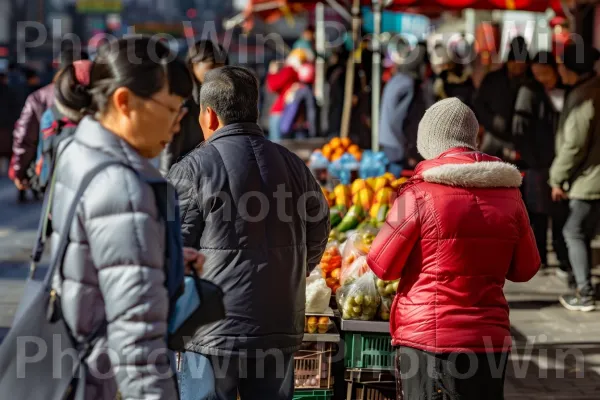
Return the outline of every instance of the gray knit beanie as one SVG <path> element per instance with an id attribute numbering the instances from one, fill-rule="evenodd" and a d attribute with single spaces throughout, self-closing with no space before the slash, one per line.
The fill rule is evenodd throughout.
<path id="1" fill-rule="evenodd" d="M 426 159 L 433 159 L 448 150 L 455 147 L 467 147 L 472 149 L 476 149 L 476 138 L 478 133 L 479 125 L 475 115 L 471 109 L 457 98 L 453 97 L 442 100 L 436 103 L 427 110 L 419 123 L 417 141 L 417 148 L 419 153 Z"/>

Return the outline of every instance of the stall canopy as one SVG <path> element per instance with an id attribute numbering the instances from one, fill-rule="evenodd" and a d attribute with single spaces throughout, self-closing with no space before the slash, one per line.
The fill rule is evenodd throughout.
<path id="1" fill-rule="evenodd" d="M 484 10 L 515 10 L 537 12 L 543 12 L 550 8 L 554 10 L 558 15 L 564 15 L 560 0 L 394 0 L 388 1 L 382 0 L 388 9 L 418 13 L 429 14 L 445 10 L 458 10 L 468 8 Z M 257 15 L 268 22 L 300 12 L 313 9 L 318 0 L 251 0 L 246 11 L 247 17 L 251 14 Z M 351 2 L 342 0 L 337 2 L 349 9 Z M 360 0 L 363 6 L 372 6 L 372 0 Z"/>

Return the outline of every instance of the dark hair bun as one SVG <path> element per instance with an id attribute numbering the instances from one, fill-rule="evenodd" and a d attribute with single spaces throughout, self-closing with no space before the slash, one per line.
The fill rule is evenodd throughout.
<path id="1" fill-rule="evenodd" d="M 73 64 L 70 64 L 62 69 L 57 75 L 55 82 L 55 91 L 56 101 L 62 106 L 76 113 L 84 114 L 91 111 L 92 100 L 92 96 L 88 89 L 79 83 L 77 80 Z"/>

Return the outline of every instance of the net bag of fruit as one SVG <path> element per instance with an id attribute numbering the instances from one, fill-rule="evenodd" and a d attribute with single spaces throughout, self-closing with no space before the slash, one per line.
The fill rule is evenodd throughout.
<path id="1" fill-rule="evenodd" d="M 381 299 L 377 291 L 374 278 L 374 274 L 370 270 L 359 277 L 349 277 L 341 288 L 336 292 L 336 299 L 340 310 L 342 310 L 342 318 L 347 320 L 351 319 L 358 320 L 373 320 L 377 314 Z"/>
<path id="2" fill-rule="evenodd" d="M 322 271 L 318 267 L 314 269 L 306 280 L 306 312 L 313 313 L 323 313 L 329 305 L 332 291 L 327 285 L 326 281 L 322 276 Z"/>

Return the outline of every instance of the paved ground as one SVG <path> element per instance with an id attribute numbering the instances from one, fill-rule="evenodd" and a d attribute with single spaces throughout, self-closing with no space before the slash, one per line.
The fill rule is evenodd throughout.
<path id="1" fill-rule="evenodd" d="M 553 400 L 564 399 L 575 400 L 600 399 L 600 312 L 586 313 L 570 313 L 558 305 L 557 296 L 567 291 L 564 283 L 550 272 L 541 272 L 530 282 L 522 284 L 507 283 L 506 295 L 511 303 L 511 318 L 515 347 L 509 362 L 506 385 L 506 398 L 510 400 Z M 16 205 L 14 187 L 4 178 L 0 179 L 0 338 L 4 335 L 10 324 L 21 294 L 28 270 L 30 250 L 34 240 L 40 209 L 40 204 Z"/>

